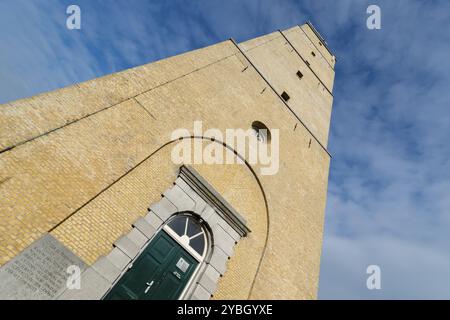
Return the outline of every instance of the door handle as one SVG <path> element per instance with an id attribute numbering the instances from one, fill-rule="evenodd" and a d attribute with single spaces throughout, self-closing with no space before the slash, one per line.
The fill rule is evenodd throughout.
<path id="1" fill-rule="evenodd" d="M 152 286 L 154 282 L 153 279 L 149 284 L 147 281 L 146 286 L 147 284 L 147 288 L 146 288 L 144 293 L 146 294 L 150 289 Z"/>

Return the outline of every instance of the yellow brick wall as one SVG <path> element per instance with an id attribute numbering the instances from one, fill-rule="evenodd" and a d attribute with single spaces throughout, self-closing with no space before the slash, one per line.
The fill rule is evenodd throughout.
<path id="1" fill-rule="evenodd" d="M 195 169 L 227 199 L 247 220 L 253 232 L 249 237 L 239 242 L 215 297 L 219 299 L 238 298 L 269 298 L 314 299 L 317 292 L 329 163 L 329 155 L 272 91 L 230 40 L 216 45 L 77 85 L 0 106 L 0 190 L 0 265 L 5 263 L 46 232 L 50 232 L 89 264 L 110 250 L 115 239 L 130 230 L 132 221 L 146 214 L 148 206 L 159 199 L 161 194 L 174 181 L 179 166 L 170 161 L 170 153 L 173 143 L 168 145 L 172 131 L 178 128 L 192 129 L 194 120 L 202 120 L 204 129 L 250 128 L 252 121 L 261 121 L 271 128 L 280 130 L 280 168 L 278 174 L 271 176 L 261 175 L 258 164 L 252 166 L 256 176 L 244 165 L 195 165 Z M 316 127 L 317 135 L 328 136 L 328 124 L 324 122 Z M 318 104 L 314 95 L 305 95 L 305 106 Z M 274 40 L 272 50 L 284 50 L 285 43 Z M 331 99 L 326 106 L 331 109 Z"/>
<path id="2" fill-rule="evenodd" d="M 291 43 L 302 57 L 310 63 L 311 68 L 317 75 L 328 89 L 328 90 L 332 91 L 334 82 L 334 70 L 332 65 L 329 60 L 329 54 L 321 54 L 324 50 L 312 42 L 314 38 L 317 43 L 317 38 L 313 35 L 308 26 L 304 26 L 300 27 L 294 27 L 285 31 L 284 32 L 285 36 Z M 311 55 L 314 51 L 315 56 Z"/>

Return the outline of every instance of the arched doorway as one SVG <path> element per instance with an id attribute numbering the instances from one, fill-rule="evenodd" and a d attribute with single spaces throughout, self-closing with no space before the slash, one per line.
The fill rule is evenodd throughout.
<path id="1" fill-rule="evenodd" d="M 139 300 L 174 300 L 180 297 L 204 259 L 208 250 L 208 241 L 205 227 L 201 220 L 190 214 L 179 214 L 172 217 L 154 237 L 141 254 L 105 297 L 106 300 L 122 300 L 126 299 Z"/>

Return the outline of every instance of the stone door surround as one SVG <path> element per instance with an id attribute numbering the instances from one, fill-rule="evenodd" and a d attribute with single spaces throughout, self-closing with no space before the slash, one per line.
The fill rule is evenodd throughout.
<path id="1" fill-rule="evenodd" d="M 173 186 L 164 192 L 160 201 L 151 205 L 147 215 L 136 220 L 130 232 L 116 240 L 113 248 L 109 254 L 101 257 L 81 274 L 81 289 L 66 289 L 57 299 L 81 299 L 92 300 L 101 299 L 130 267 L 139 255 L 172 216 L 181 213 L 189 213 L 202 220 L 208 231 L 209 248 L 208 253 L 188 284 L 180 299 L 206 300 L 210 298 L 216 290 L 219 279 L 226 271 L 228 259 L 232 256 L 235 244 L 250 232 L 245 219 L 204 179 L 190 166 L 182 165 Z"/>

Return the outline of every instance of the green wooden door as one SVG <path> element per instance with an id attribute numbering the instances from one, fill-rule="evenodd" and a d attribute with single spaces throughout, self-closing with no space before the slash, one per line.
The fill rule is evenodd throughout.
<path id="1" fill-rule="evenodd" d="M 106 300 L 125 300 L 132 299 L 147 300 L 151 299 L 156 300 L 175 300 L 179 297 L 194 271 L 198 263 L 195 259 L 164 231 L 160 231 L 144 251 L 135 262 L 132 268 L 128 270 L 118 282 L 105 297 Z"/>

